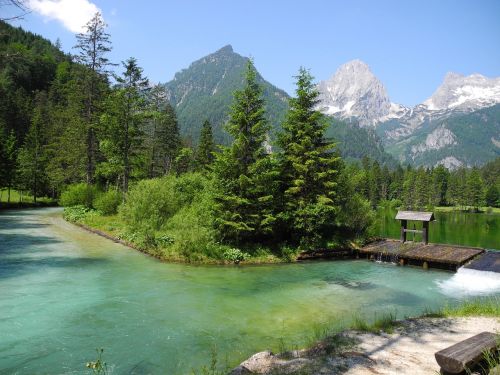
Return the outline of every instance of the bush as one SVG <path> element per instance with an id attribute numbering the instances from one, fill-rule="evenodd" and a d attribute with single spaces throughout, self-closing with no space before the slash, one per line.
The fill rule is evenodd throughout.
<path id="1" fill-rule="evenodd" d="M 121 206 L 120 211 L 121 216 L 128 225 L 135 230 L 148 231 L 157 231 L 183 207 L 192 203 L 208 185 L 208 180 L 199 173 L 192 173 L 183 175 L 179 177 L 169 176 L 158 179 L 143 180 L 137 183 L 129 192 L 125 204 Z"/>
<path id="2" fill-rule="evenodd" d="M 85 218 L 89 212 L 94 211 L 83 205 L 76 205 L 78 206 L 64 207 L 63 218 L 66 220 L 70 222 L 78 222 Z"/>
<path id="3" fill-rule="evenodd" d="M 80 205 L 89 208 L 93 208 L 93 203 L 99 192 L 98 188 L 93 185 L 89 185 L 85 183 L 80 183 L 78 184 L 70 185 L 61 195 L 59 203 L 63 206 L 68 207 Z"/>
<path id="4" fill-rule="evenodd" d="M 229 248 L 231 249 L 227 249 L 224 253 L 224 259 L 234 262 L 236 264 L 240 263 L 240 262 L 248 259 L 249 255 L 236 248 Z"/>
<path id="5" fill-rule="evenodd" d="M 122 203 L 122 193 L 118 191 L 114 190 L 110 190 L 97 196 L 92 205 L 104 215 L 112 215 L 117 213 L 118 206 Z"/>

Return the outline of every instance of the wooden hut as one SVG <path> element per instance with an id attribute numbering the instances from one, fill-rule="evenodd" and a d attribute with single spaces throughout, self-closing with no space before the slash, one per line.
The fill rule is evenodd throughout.
<path id="1" fill-rule="evenodd" d="M 417 233 L 422 233 L 422 242 L 428 245 L 429 229 L 429 222 L 435 220 L 433 212 L 406 211 L 398 211 L 395 219 L 401 221 L 401 233 L 400 238 L 403 243 L 406 242 L 406 232 Z M 423 226 L 423 230 L 407 229 L 408 221 L 418 221 L 422 222 Z"/>

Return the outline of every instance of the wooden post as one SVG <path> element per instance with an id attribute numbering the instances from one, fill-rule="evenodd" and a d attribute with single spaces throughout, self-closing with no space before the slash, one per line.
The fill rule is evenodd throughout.
<path id="1" fill-rule="evenodd" d="M 427 246 L 428 242 L 429 226 L 429 222 L 425 221 L 423 223 L 423 230 L 422 237 L 423 241 Z"/>
<path id="2" fill-rule="evenodd" d="M 407 220 L 401 220 L 401 230 L 400 239 L 403 243 L 406 242 L 406 231 L 405 231 L 407 228 Z"/>

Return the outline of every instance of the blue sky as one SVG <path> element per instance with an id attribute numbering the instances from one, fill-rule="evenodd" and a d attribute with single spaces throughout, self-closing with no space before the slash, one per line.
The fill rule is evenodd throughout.
<path id="1" fill-rule="evenodd" d="M 318 81 L 330 77 L 341 64 L 356 58 L 365 61 L 385 86 L 392 101 L 408 105 L 418 104 L 431 95 L 449 70 L 464 74 L 480 73 L 490 77 L 500 77 L 500 1 L 462 1 L 458 0 L 410 1 L 359 0 L 347 1 L 223 0 L 143 1 L 121 0 L 28 0 L 36 10 L 15 24 L 55 41 L 59 37 L 65 50 L 69 52 L 75 43 L 74 32 L 85 17 L 96 9 L 101 9 L 113 42 L 112 60 L 118 62 L 132 56 L 137 58 L 151 82 L 169 81 L 177 71 L 186 67 L 193 61 L 229 44 L 240 54 L 253 57 L 257 68 L 267 80 L 290 93 L 293 92 L 293 77 L 301 65 L 309 68 Z"/>

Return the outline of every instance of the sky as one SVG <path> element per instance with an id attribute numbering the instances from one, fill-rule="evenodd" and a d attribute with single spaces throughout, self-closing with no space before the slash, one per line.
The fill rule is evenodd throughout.
<path id="1" fill-rule="evenodd" d="M 190 63 L 229 44 L 241 55 L 253 57 L 257 69 L 266 80 L 293 95 L 294 77 L 301 66 L 308 68 L 317 81 L 330 78 L 341 64 L 354 59 L 361 59 L 369 65 L 373 73 L 382 81 L 392 101 L 409 106 L 421 103 L 431 95 L 441 83 L 446 73 L 450 71 L 466 75 L 477 73 L 490 77 L 500 77 L 500 1 L 496 0 L 416 0 L 354 0 L 348 1 L 326 0 L 251 0 L 157 0 L 27 0 L 32 11 L 21 20 L 10 22 L 54 41 L 59 38 L 65 51 L 71 52 L 75 41 L 75 34 L 97 10 L 103 13 L 114 48 L 109 57 L 116 63 L 134 56 L 151 82 L 167 82 L 180 70 L 188 67 Z M 13 10 L 3 7 L 1 18 L 12 14 Z"/>

